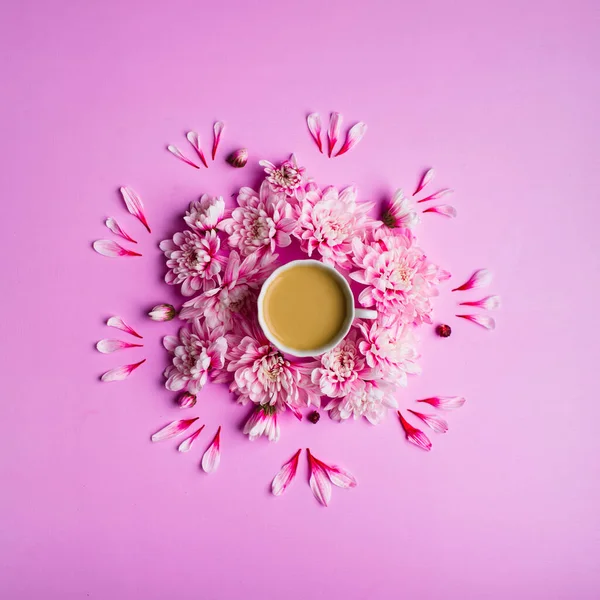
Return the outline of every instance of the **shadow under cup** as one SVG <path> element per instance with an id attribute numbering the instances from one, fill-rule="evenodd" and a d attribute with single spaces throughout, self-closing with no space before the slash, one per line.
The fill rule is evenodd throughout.
<path id="1" fill-rule="evenodd" d="M 353 295 L 349 285 L 342 275 L 333 268 L 318 261 L 309 259 L 290 262 L 275 270 L 262 286 L 258 301 L 258 317 L 260 325 L 269 341 L 282 351 L 298 357 L 316 356 L 328 351 L 337 345 L 346 335 L 350 329 L 355 313 Z"/>

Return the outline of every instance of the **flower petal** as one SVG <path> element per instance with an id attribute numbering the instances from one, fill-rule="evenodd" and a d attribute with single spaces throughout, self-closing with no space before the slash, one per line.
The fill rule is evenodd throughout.
<path id="1" fill-rule="evenodd" d="M 119 316 L 112 316 L 107 320 L 106 325 L 120 330 L 130 334 L 138 338 L 143 339 L 143 336 L 137 333 L 134 329 L 124 322 L 124 320 Z"/>
<path id="2" fill-rule="evenodd" d="M 121 366 L 110 370 L 106 372 L 101 376 L 101 380 L 104 382 L 121 381 L 125 379 L 136 369 L 146 361 L 146 359 L 144 359 L 137 363 Z"/>
<path id="3" fill-rule="evenodd" d="M 344 154 L 358 144 L 364 136 L 367 130 L 367 126 L 364 122 L 359 122 L 349 129 L 347 133 L 345 141 L 343 145 L 340 149 L 335 155 L 336 157 Z"/>
<path id="4" fill-rule="evenodd" d="M 322 139 L 321 137 L 322 127 L 321 118 L 319 113 L 313 113 L 307 116 L 307 124 L 309 131 L 317 146 L 320 152 L 323 153 Z"/>
<path id="5" fill-rule="evenodd" d="M 439 205 L 437 206 L 428 208 L 422 212 L 425 213 L 432 213 L 439 214 L 446 217 L 453 218 L 457 216 L 457 211 L 453 206 L 449 205 Z"/>
<path id="6" fill-rule="evenodd" d="M 472 322 L 488 330 L 494 330 L 496 325 L 495 320 L 491 317 L 484 315 L 455 315 L 458 317 Z"/>
<path id="7" fill-rule="evenodd" d="M 142 256 L 141 254 L 124 248 L 116 242 L 112 240 L 97 240 L 93 242 L 93 247 L 96 252 L 104 256 L 109 257 L 134 256 Z"/>
<path id="8" fill-rule="evenodd" d="M 400 411 L 397 411 L 402 426 L 405 432 L 407 440 L 417 446 L 427 451 L 431 450 L 432 445 L 428 437 L 420 430 L 414 427 L 404 419 Z"/>
<path id="9" fill-rule="evenodd" d="M 463 406 L 466 400 L 464 397 L 454 396 L 442 396 L 440 397 L 433 397 L 422 399 L 417 400 L 417 402 L 421 402 L 429 404 L 435 408 L 445 410 L 451 410 L 459 408 Z"/>
<path id="10" fill-rule="evenodd" d="M 207 473 L 214 472 L 218 467 L 220 463 L 220 457 L 221 453 L 220 448 L 220 437 L 221 427 L 220 425 L 212 442 L 205 452 L 201 462 L 202 469 Z"/>
<path id="11" fill-rule="evenodd" d="M 408 411 L 416 416 L 429 426 L 431 429 L 438 433 L 444 433 L 448 431 L 448 425 L 446 421 L 442 418 L 436 415 L 425 414 L 407 408 Z"/>
<path id="12" fill-rule="evenodd" d="M 134 239 L 121 228 L 117 221 L 112 217 L 106 218 L 105 224 L 108 229 L 115 234 L 132 243 L 136 243 L 138 242 Z"/>
<path id="13" fill-rule="evenodd" d="M 467 282 L 458 287 L 453 289 L 452 291 L 464 291 L 472 289 L 480 288 L 488 286 L 491 282 L 492 278 L 492 274 L 489 270 L 484 268 L 478 270 L 473 273 Z"/>
<path id="14" fill-rule="evenodd" d="M 471 301 L 461 302 L 459 305 L 471 306 L 481 308 L 487 310 L 494 310 L 499 308 L 501 304 L 500 296 L 496 295 L 492 295 L 476 301 Z"/>
<path id="15" fill-rule="evenodd" d="M 143 345 L 139 344 L 135 344 L 116 339 L 104 339 L 99 341 L 96 345 L 97 350 L 102 353 L 106 354 L 114 352 L 118 350 L 137 347 L 142 347 Z"/>
<path id="16" fill-rule="evenodd" d="M 299 456 L 301 452 L 301 449 L 297 449 L 299 450 L 293 455 L 291 459 L 284 464 L 276 475 L 272 482 L 272 493 L 276 496 L 283 494 L 296 475 L 298 464 Z"/>
<path id="17" fill-rule="evenodd" d="M 194 148 L 205 167 L 208 168 L 208 164 L 205 156 L 201 147 L 200 142 L 199 134 L 193 131 L 189 131 L 186 135 L 188 141 Z"/>
<path id="18" fill-rule="evenodd" d="M 185 163 L 197 169 L 201 168 L 192 161 L 185 156 L 176 146 L 172 145 L 168 145 L 166 149 L 176 157 Z"/>
<path id="19" fill-rule="evenodd" d="M 332 489 L 331 487 L 331 483 L 323 467 L 314 460 L 308 448 L 307 453 L 310 472 L 309 484 L 313 493 L 319 502 L 325 506 L 330 502 Z"/>
<path id="20" fill-rule="evenodd" d="M 140 220 L 150 234 L 151 230 L 146 219 L 144 206 L 142 200 L 134 190 L 131 187 L 125 186 L 120 188 L 120 191 L 127 208 L 130 213 Z"/>
<path id="21" fill-rule="evenodd" d="M 445 195 L 453 193 L 455 191 L 452 189 L 447 188 L 438 191 L 431 195 L 417 201 L 417 203 L 427 202 L 428 201 L 437 200 L 445 196 Z"/>
<path id="22" fill-rule="evenodd" d="M 435 176 L 435 169 L 431 168 L 424 172 L 418 185 L 413 195 L 414 196 L 424 189 L 433 179 Z"/>
<path id="23" fill-rule="evenodd" d="M 225 126 L 223 122 L 218 121 L 213 125 L 214 137 L 212 151 L 212 160 L 214 161 L 218 147 L 220 142 L 221 136 Z"/>
<path id="24" fill-rule="evenodd" d="M 338 487 L 346 489 L 356 487 L 357 483 L 356 479 L 350 472 L 332 464 L 326 472 L 331 482 Z"/>
<path id="25" fill-rule="evenodd" d="M 334 148 L 338 140 L 340 133 L 341 126 L 343 118 L 340 114 L 336 112 L 332 112 L 330 116 L 330 120 L 329 127 L 327 135 L 328 143 L 328 156 L 331 157 Z"/>
<path id="26" fill-rule="evenodd" d="M 176 420 L 170 423 L 155 433 L 151 437 L 151 442 L 157 442 L 173 438 L 185 432 L 194 422 L 198 420 L 198 416 L 194 418 L 182 420 Z"/>
<path id="27" fill-rule="evenodd" d="M 194 442 L 203 430 L 206 425 L 202 425 L 201 427 L 184 440 L 181 443 L 178 447 L 178 452 L 187 452 L 191 449 Z"/>

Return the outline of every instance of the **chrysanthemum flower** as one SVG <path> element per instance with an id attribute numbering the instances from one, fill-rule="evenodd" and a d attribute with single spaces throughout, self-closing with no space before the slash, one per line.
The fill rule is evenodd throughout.
<path id="1" fill-rule="evenodd" d="M 186 224 L 192 229 L 201 232 L 213 229 L 217 226 L 224 217 L 225 209 L 225 203 L 222 197 L 214 197 L 204 193 L 199 200 L 192 201 L 184 217 Z"/>

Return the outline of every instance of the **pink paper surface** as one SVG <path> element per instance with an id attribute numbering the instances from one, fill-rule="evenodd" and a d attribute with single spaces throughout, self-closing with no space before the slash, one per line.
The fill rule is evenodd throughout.
<path id="1" fill-rule="evenodd" d="M 598 363 L 600 87 L 600 9 L 597 1 L 315 2 L 106 1 L 99 3 L 37 0 L 5 3 L 0 21 L 0 157 L 2 287 L 0 421 L 0 597 L 4 599 L 343 599 L 590 599 L 600 597 L 600 493 Z M 422 332 L 423 373 L 398 395 L 404 409 L 418 398 L 438 394 L 467 396 L 466 407 L 448 415 L 450 432 L 435 436 L 430 454 L 408 445 L 393 414 L 377 429 L 361 422 L 310 424 L 285 415 L 281 441 L 249 443 L 239 430 L 248 413 L 220 386 L 207 387 L 194 410 L 179 411 L 160 376 L 167 359 L 159 338 L 177 325 L 151 323 L 143 314 L 156 303 L 180 300 L 162 281 L 164 266 L 156 243 L 176 230 L 183 207 L 202 192 L 228 195 L 256 176 L 255 166 L 235 171 L 222 161 L 227 151 L 248 146 L 251 160 L 285 158 L 291 150 L 321 183 L 358 184 L 363 198 L 379 200 L 400 186 L 411 192 L 424 168 L 435 165 L 439 175 L 433 188 L 452 186 L 457 220 L 426 214 L 419 235 L 430 256 L 454 274 L 436 305 L 436 322 L 449 322 L 455 332 L 443 341 L 427 327 Z M 269 495 L 271 477 L 298 448 L 309 446 L 319 458 L 350 468 L 360 483 L 354 491 L 335 489 L 329 509 L 320 507 L 309 490 L 304 452 L 297 479 L 282 498 Z M 454 318 L 458 296 L 448 291 L 482 266 L 496 274 L 491 290 L 504 298 L 494 334 Z M 360 146 L 333 161 L 319 155 L 303 122 L 307 112 L 340 110 L 347 125 L 363 119 L 370 127 Z M 196 159 L 183 134 L 195 128 L 208 155 L 215 119 L 227 121 L 221 153 L 209 169 L 191 170 L 164 149 L 171 142 Z M 111 236 L 102 223 L 110 215 L 138 240 L 143 258 L 108 259 L 92 252 L 91 241 Z M 190 453 L 180 455 L 175 440 L 151 445 L 150 434 L 184 413 L 207 425 Z M 119 314 L 143 334 L 145 347 L 105 356 L 93 350 L 97 339 L 122 336 L 102 324 L 109 315 Z M 123 184 L 134 186 L 146 203 L 152 235 L 124 211 L 116 189 Z M 201 455 L 221 423 L 223 456 L 218 472 L 209 476 L 200 471 Z M 126 383 L 101 384 L 97 378 L 105 369 L 148 358 Z M 478 299 L 477 290 L 460 298 Z"/>

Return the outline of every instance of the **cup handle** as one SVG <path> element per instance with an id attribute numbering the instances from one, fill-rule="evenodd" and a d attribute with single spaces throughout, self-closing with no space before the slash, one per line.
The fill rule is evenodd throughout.
<path id="1" fill-rule="evenodd" d="M 372 320 L 376 319 L 378 315 L 376 311 L 368 309 L 356 308 L 355 311 L 355 318 L 366 319 Z"/>

